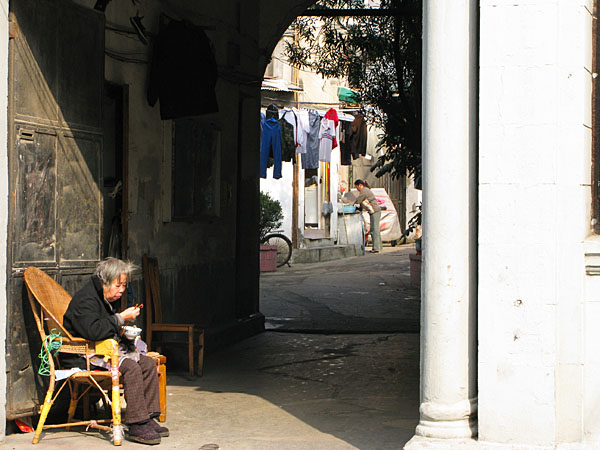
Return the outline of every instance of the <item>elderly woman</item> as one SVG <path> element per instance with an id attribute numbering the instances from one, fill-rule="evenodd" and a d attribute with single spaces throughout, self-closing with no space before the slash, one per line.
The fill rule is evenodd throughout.
<path id="1" fill-rule="evenodd" d="M 90 281 L 74 295 L 64 315 L 64 326 L 71 334 L 93 341 L 97 341 L 119 337 L 122 325 L 133 320 L 141 313 L 139 307 L 130 307 L 118 313 L 119 300 L 126 290 L 128 279 L 135 267 L 132 263 L 113 258 L 108 258 L 99 263 Z M 124 422 L 129 426 L 128 439 L 150 445 L 159 444 L 162 436 L 168 436 L 170 430 L 159 425 L 154 419 L 159 416 L 160 411 L 158 377 L 156 366 L 152 358 L 145 355 L 145 344 L 134 347 L 120 344 L 119 369 L 124 387 L 124 394 L 127 405 Z M 106 368 L 105 362 L 99 357 L 91 357 L 90 363 L 102 368 Z"/>

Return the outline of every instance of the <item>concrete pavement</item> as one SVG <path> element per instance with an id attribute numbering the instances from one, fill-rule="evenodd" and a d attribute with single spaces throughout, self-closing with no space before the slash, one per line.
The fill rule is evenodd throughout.
<path id="1" fill-rule="evenodd" d="M 216 444 L 223 449 L 271 450 L 400 449 L 412 436 L 418 420 L 419 348 L 418 323 L 418 291 L 408 285 L 408 248 L 386 248 L 385 253 L 324 263 L 296 265 L 261 277 L 261 309 L 266 316 L 269 331 L 207 356 L 204 376 L 200 378 L 168 374 L 168 421 L 171 435 L 155 448 L 197 450 L 208 444 Z M 9 435 L 0 449 L 53 449 L 111 448 L 110 442 L 98 432 L 47 432 L 38 446 L 30 444 L 31 434 Z M 124 441 L 123 448 L 146 448 L 139 444 Z"/>
<path id="2" fill-rule="evenodd" d="M 266 327 L 271 330 L 333 334 L 346 333 L 419 332 L 420 289 L 411 285 L 408 254 L 414 252 L 414 245 L 394 247 L 385 246 L 380 254 L 367 253 L 363 256 L 313 264 L 301 264 L 279 268 L 277 272 L 269 272 L 261 274 L 261 311 L 267 318 Z"/>

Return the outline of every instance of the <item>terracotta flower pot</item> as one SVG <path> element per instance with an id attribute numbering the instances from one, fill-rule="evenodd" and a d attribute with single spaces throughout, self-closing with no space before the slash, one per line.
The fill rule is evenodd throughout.
<path id="1" fill-rule="evenodd" d="M 277 246 L 273 245 L 260 245 L 260 271 L 262 272 L 277 271 Z"/>

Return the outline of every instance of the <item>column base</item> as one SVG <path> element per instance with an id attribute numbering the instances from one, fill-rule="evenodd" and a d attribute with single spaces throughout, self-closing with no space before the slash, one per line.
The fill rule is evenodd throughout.
<path id="1" fill-rule="evenodd" d="M 420 405 L 420 422 L 416 429 L 416 435 L 427 438 L 448 439 L 469 439 L 477 436 L 477 407 L 478 399 L 476 397 L 470 399 L 458 402 L 454 404 L 443 404 L 432 402 L 425 402 Z"/>
<path id="2" fill-rule="evenodd" d="M 594 450 L 598 448 L 598 443 L 589 443 L 575 442 L 546 446 L 541 446 L 533 444 L 499 443 L 487 442 L 483 442 L 473 439 L 440 439 L 418 436 L 414 436 L 404 445 L 403 450 L 513 450 L 517 449 L 522 450 Z"/>
<path id="3" fill-rule="evenodd" d="M 477 436 L 477 422 L 475 419 L 469 420 L 445 421 L 430 421 L 421 419 L 420 423 L 416 428 L 415 435 L 426 438 L 449 439 L 469 439 Z"/>
<path id="4" fill-rule="evenodd" d="M 474 439 L 438 439 L 419 436 L 414 436 L 403 448 L 403 450 L 481 450 L 478 441 Z"/>

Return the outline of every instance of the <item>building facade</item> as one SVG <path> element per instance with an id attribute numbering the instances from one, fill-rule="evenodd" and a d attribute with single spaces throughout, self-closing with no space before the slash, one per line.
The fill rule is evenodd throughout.
<path id="1" fill-rule="evenodd" d="M 0 423 L 36 406 L 14 397 L 34 376 L 28 361 L 15 358 L 29 352 L 20 274 L 24 265 L 32 262 L 46 269 L 72 290 L 110 246 L 109 220 L 104 215 L 121 180 L 120 228 L 122 255 L 139 262 L 145 252 L 159 257 L 167 318 L 205 321 L 210 334 L 234 339 L 261 330 L 258 297 L 258 149 L 260 86 L 270 54 L 288 26 L 312 1 L 247 0 L 200 4 L 183 1 L 110 2 L 103 13 L 94 10 L 95 1 L 0 0 L 0 141 L 0 215 L 0 311 L 0 382 L 0 411 L 6 411 Z M 596 6 L 591 0 L 423 1 L 424 122 L 423 241 L 421 387 L 420 423 L 408 448 L 596 448 L 600 446 L 599 386 L 600 242 L 597 233 L 596 117 L 594 110 Z M 173 182 L 174 163 L 190 155 L 175 144 L 190 124 L 161 119 L 159 107 L 147 104 L 148 61 L 153 53 L 132 33 L 131 20 L 139 15 L 151 37 L 158 35 L 161 19 L 187 19 L 205 31 L 213 46 L 219 75 L 215 93 L 220 111 L 200 115 L 193 136 L 209 132 L 211 145 L 201 151 L 212 163 L 197 186 L 194 171 L 182 186 Z M 39 191 L 53 194 L 54 203 L 42 217 L 22 195 L 45 167 L 29 159 L 45 149 L 55 151 L 53 188 Z M 42 28 L 59 37 L 49 48 L 34 26 L 50 16 L 57 21 Z M 110 142 L 122 142 L 122 150 L 109 153 L 123 164 L 112 163 L 106 150 Z M 53 219 L 53 232 L 42 237 L 38 221 Z M 89 101 L 114 114 L 108 122 Z M 116 88 L 117 95 L 105 96 L 104 81 Z M 59 4 L 66 9 L 58 14 L 41 13 Z M 86 64 L 74 72 L 73 61 Z M 52 198 L 39 197 L 43 206 Z"/>

